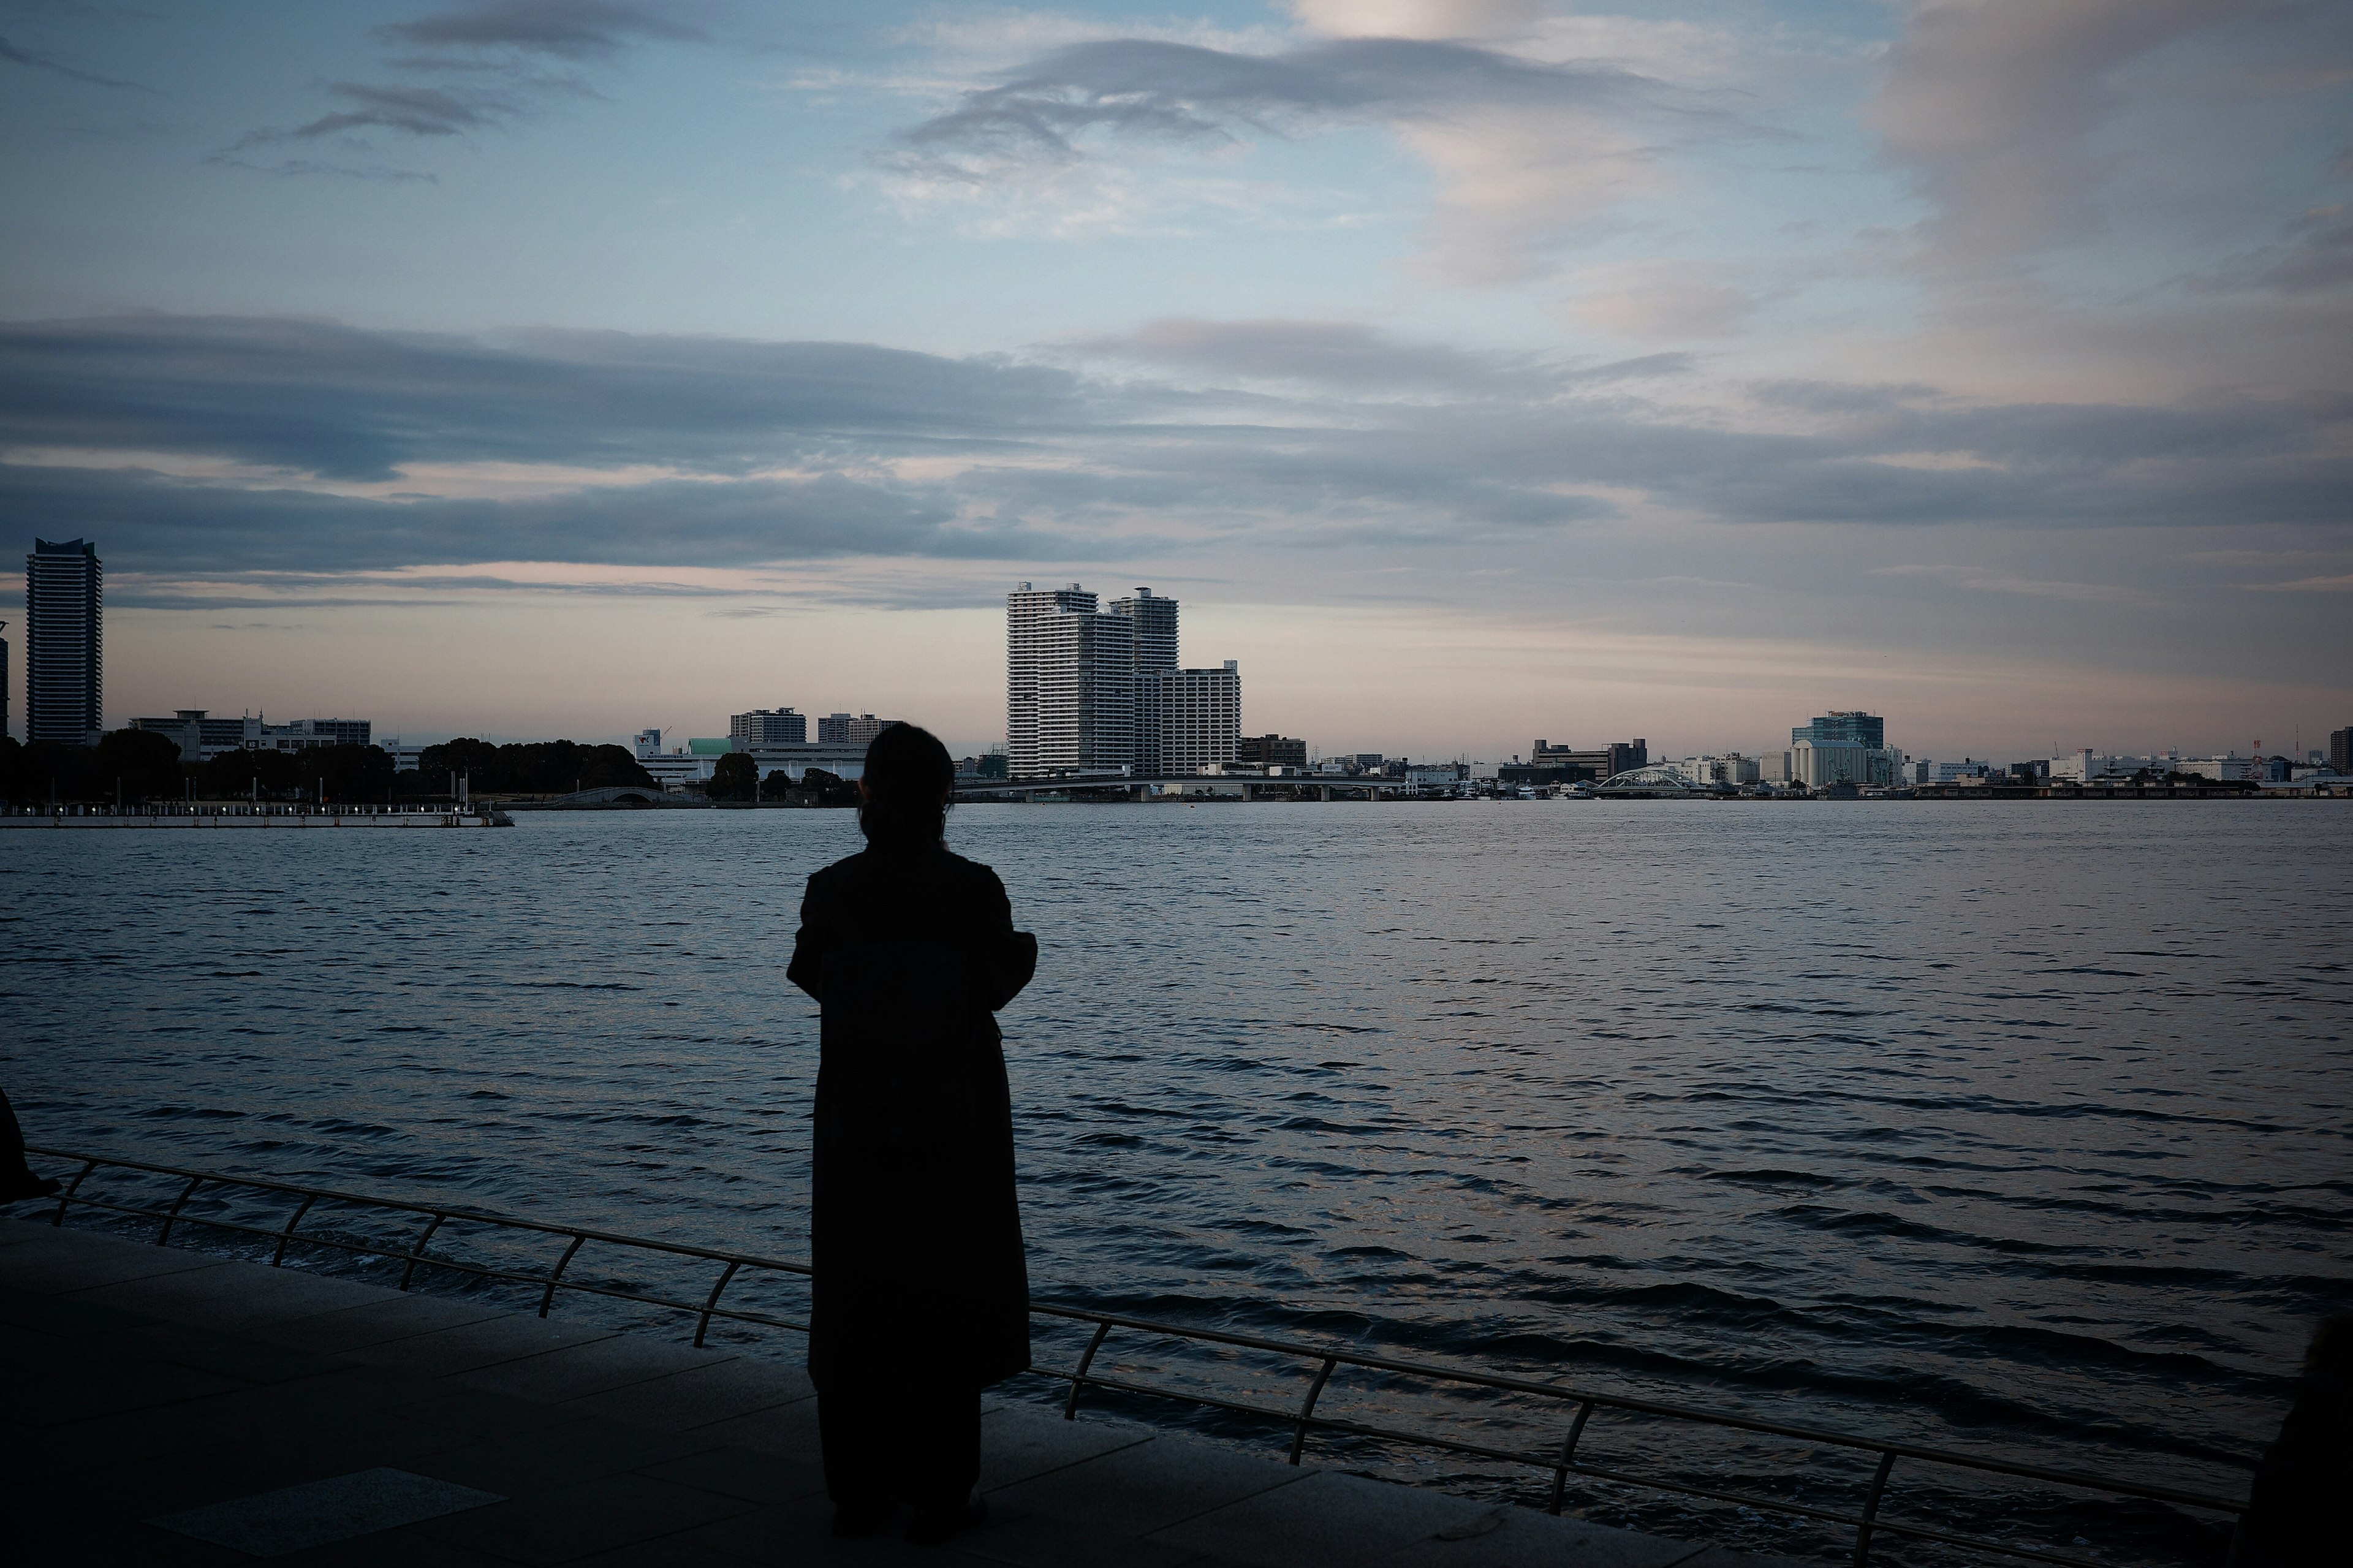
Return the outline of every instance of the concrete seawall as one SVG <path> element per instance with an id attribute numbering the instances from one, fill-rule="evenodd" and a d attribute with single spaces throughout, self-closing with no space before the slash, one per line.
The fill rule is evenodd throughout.
<path id="1" fill-rule="evenodd" d="M 18 1561 L 73 1563 L 436 1564 L 991 1563 L 1037 1568 L 1794 1568 L 1790 1564 L 1303 1466 L 1139 1425 L 992 1400 L 985 1417 L 983 1474 L 992 1521 L 944 1549 L 829 1538 L 812 1389 L 797 1365 L 593 1327 L 21 1220 L 0 1219 L 0 1325 L 9 1396 L 0 1406 L 12 1462 L 0 1469 Z"/>

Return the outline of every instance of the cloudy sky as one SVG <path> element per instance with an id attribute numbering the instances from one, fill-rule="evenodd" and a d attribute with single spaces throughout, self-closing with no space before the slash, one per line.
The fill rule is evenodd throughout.
<path id="1" fill-rule="evenodd" d="M 969 745 L 1002 736 L 1003 593 L 1018 579 L 1154 588 L 1183 601 L 1187 662 L 1242 661 L 1248 723 L 1340 750 L 1497 757 L 1549 740 L 1651 739 L 1654 752 L 1763 748 L 1825 708 L 1870 707 L 1915 756 L 2316 744 L 2353 710 L 2353 5 L 2286 0 L 1677 0 L 1612 7 L 1521 0 L 1302 0 L 1161 7 L 509 0 L 117 5 L 0 0 L 0 515 L 16 538 L 94 536 L 109 566 L 109 715 L 187 707 L 363 715 L 410 738 L 712 733 L 754 704 L 901 714 Z"/>

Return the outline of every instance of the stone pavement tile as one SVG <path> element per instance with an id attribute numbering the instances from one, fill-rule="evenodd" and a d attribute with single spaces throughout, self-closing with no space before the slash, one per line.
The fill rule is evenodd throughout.
<path id="1" fill-rule="evenodd" d="M 206 1468 L 185 1463 L 177 1457 L 92 1465 L 90 1455 L 37 1443 L 12 1444 L 7 1470 L 11 1486 L 43 1515 L 142 1516 L 195 1507 L 246 1494 L 259 1489 Z M 13 1510 L 6 1517 L 14 1521 L 26 1516 Z"/>
<path id="2" fill-rule="evenodd" d="M 1009 1405 L 983 1416 L 980 1486 L 986 1493 L 1122 1448 L 1151 1440 L 1155 1435 L 1153 1428 L 1124 1422 L 1098 1419 L 1066 1420 L 1044 1406 Z"/>
<path id="3" fill-rule="evenodd" d="M 731 1360 L 566 1402 L 564 1408 L 663 1431 L 686 1431 L 773 1407 L 809 1400 L 815 1390 L 800 1369 L 756 1361 Z"/>
<path id="4" fill-rule="evenodd" d="M 990 1492 L 991 1506 L 1050 1515 L 1101 1530 L 1141 1536 L 1256 1495 L 1300 1481 L 1319 1472 L 1181 1436 L 1164 1435 Z"/>
<path id="5" fill-rule="evenodd" d="M 989 1523 L 957 1542 L 964 1553 L 989 1563 L 1009 1564 L 1017 1568 L 1176 1568 L 1197 1560 L 1198 1554 L 1188 1548 L 1134 1539 L 1130 1533 L 1050 1514 L 1006 1506 L 991 1497 Z"/>
<path id="6" fill-rule="evenodd" d="M 30 1200 L 17 1205 L 0 1205 L 0 1248 L 53 1233 L 55 1228 L 45 1215 L 55 1213 L 54 1200 L 45 1206 Z"/>
<path id="7" fill-rule="evenodd" d="M 832 1504 L 820 1494 L 776 1507 L 757 1509 L 684 1532 L 682 1539 L 738 1561 L 818 1568 L 973 1568 L 972 1546 L 990 1526 L 942 1547 L 912 1547 L 900 1537 L 908 1519 L 902 1508 L 882 1533 L 860 1541 L 839 1541 L 829 1535 Z"/>
<path id="8" fill-rule="evenodd" d="M 734 1446 L 814 1464 L 819 1462 L 819 1438 L 814 1398 L 765 1408 L 743 1415 L 689 1428 L 688 1435 L 713 1445 Z"/>
<path id="9" fill-rule="evenodd" d="M 1471 1524 L 1477 1533 L 1457 1533 L 1458 1539 L 1425 1538 L 1379 1559 L 1381 1568 L 1669 1568 L 1690 1558 L 1694 1549 L 1691 1545 L 1517 1507 L 1499 1507 Z M 1491 1518 L 1493 1528 L 1476 1529 Z"/>
<path id="10" fill-rule="evenodd" d="M 375 1288 L 348 1281 L 238 1261 L 227 1261 L 216 1268 L 117 1281 L 78 1290 L 74 1299 L 108 1304 L 182 1324 L 232 1331 L 359 1304 L 375 1298 Z"/>
<path id="11" fill-rule="evenodd" d="M 636 1543 L 575 1560 L 569 1568 L 738 1568 L 745 1560 L 694 1542 L 682 1533 Z"/>
<path id="12" fill-rule="evenodd" d="M 627 1471 L 642 1471 L 660 1477 L 659 1466 L 706 1447 L 696 1440 L 672 1437 L 608 1422 L 574 1419 L 518 1434 L 504 1435 L 449 1447 L 413 1464 L 419 1472 L 518 1498 L 573 1488 L 581 1482 Z"/>
<path id="13" fill-rule="evenodd" d="M 411 1527 L 430 1538 L 531 1564 L 552 1564 L 684 1531 L 749 1510 L 753 1506 L 738 1499 L 631 1474 L 604 1477 L 562 1489 L 520 1498 Z"/>
<path id="14" fill-rule="evenodd" d="M 725 1352 L 707 1351 L 622 1333 L 507 1362 L 450 1377 L 457 1384 L 552 1403 L 574 1400 L 687 1371 L 723 1365 L 733 1359 Z"/>
<path id="15" fill-rule="evenodd" d="M 0 1250 L 0 1285 L 53 1296 L 122 1281 L 224 1267 L 227 1260 L 178 1248 L 157 1247 L 81 1231 L 65 1230 L 30 1238 Z"/>
<path id="16" fill-rule="evenodd" d="M 764 1506 L 780 1505 L 823 1492 L 825 1485 L 821 1465 L 735 1447 L 702 1447 L 681 1457 L 636 1467 L 645 1474 L 666 1480 L 717 1491 Z M 694 1442 L 691 1433 L 680 1441 Z"/>
<path id="17" fill-rule="evenodd" d="M 0 1285 L 0 1324 L 69 1338 L 105 1334 L 144 1326 L 158 1321 L 144 1314 L 81 1300 L 31 1292 Z"/>
<path id="18" fill-rule="evenodd" d="M 1151 1540 L 1229 1556 L 1264 1568 L 1357 1568 L 1433 1537 L 1442 1529 L 1468 1527 L 1493 1511 L 1491 1506 L 1441 1493 L 1324 1470 L 1289 1487 L 1261 1494 L 1156 1532 Z"/>
<path id="19" fill-rule="evenodd" d="M 378 1291 L 359 1305 L 349 1305 L 257 1326 L 249 1331 L 254 1339 L 325 1352 L 343 1352 L 511 1315 L 498 1308 L 462 1299 Z"/>
<path id="20" fill-rule="evenodd" d="M 497 1495 L 389 1467 L 378 1467 L 222 1500 L 190 1510 L 150 1516 L 146 1522 L 174 1532 L 227 1546 L 255 1556 L 273 1557 L 478 1509 L 505 1500 Z"/>
<path id="21" fill-rule="evenodd" d="M 248 1383 L 272 1383 L 335 1370 L 334 1361 L 314 1353 L 260 1342 L 237 1335 L 171 1321 L 156 1321 L 105 1336 L 103 1343 L 110 1352 L 203 1371 Z"/>
<path id="22" fill-rule="evenodd" d="M 12 1331 L 0 1335 L 0 1352 L 8 1365 L 6 1390 L 10 1420 L 30 1426 L 54 1428 L 79 1422 L 167 1406 L 244 1389 L 247 1384 L 210 1372 L 113 1353 L 101 1345 Z"/>
<path id="23" fill-rule="evenodd" d="M 428 1379 L 448 1376 L 612 1336 L 612 1331 L 550 1322 L 512 1314 L 343 1352 L 353 1361 Z"/>
<path id="24" fill-rule="evenodd" d="M 1689 1553 L 1676 1563 L 1675 1568 L 1817 1568 L 1811 1561 L 1774 1554 L 1746 1553 L 1718 1546 L 1703 1547 L 1694 1552 L 1683 1543 L 1662 1542 L 1676 1545 Z"/>
<path id="25" fill-rule="evenodd" d="M 347 1541 L 330 1543 L 269 1559 L 272 1568 L 514 1568 L 511 1560 L 434 1540 L 411 1527 L 385 1531 Z"/>
<path id="26" fill-rule="evenodd" d="M 269 1444 L 350 1427 L 392 1407 L 378 1379 L 362 1368 L 278 1384 L 244 1387 L 151 1408 L 126 1411 L 77 1421 L 54 1428 L 56 1441 L 121 1458 L 153 1457 L 201 1445 Z"/>

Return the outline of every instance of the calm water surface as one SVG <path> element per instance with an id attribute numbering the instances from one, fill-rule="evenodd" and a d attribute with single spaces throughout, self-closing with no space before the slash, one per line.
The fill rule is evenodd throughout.
<path id="1" fill-rule="evenodd" d="M 998 869 L 1045 950 L 1036 984 L 1005 1013 L 1035 1289 L 1155 1316 L 1303 1336 L 2230 1492 L 2275 1427 L 2309 1323 L 2353 1304 L 2353 813 L 2334 803 L 1543 803 L 958 809 L 952 842 Z M 0 833 L 5 1083 L 36 1140 L 442 1199 L 788 1256 L 804 1255 L 815 1009 L 783 981 L 803 878 L 857 844 L 846 812 L 533 815 L 507 832 Z M 2218 1538 L 2165 1510 L 2078 1506 L 2014 1495 L 1978 1497 L 1978 1526 L 2120 1561 L 2200 1561 Z M 1687 1446 L 1597 1420 L 1589 1455 L 1851 1502 L 1836 1466 L 1790 1484 L 1788 1449 Z M 1396 1413 L 1541 1447 L 1525 1410 L 1423 1389 L 1339 1382 L 1334 1414 Z M 1577 1496 L 1594 1517 L 1805 1551 L 1822 1539 L 1763 1519 L 1687 1520 L 1683 1508 L 1601 1489 Z M 1527 1476 L 1367 1451 L 1344 1463 L 1527 1498 Z M 1282 1405 L 1298 1397 L 1292 1373 L 1176 1361 L 1170 1370 Z"/>

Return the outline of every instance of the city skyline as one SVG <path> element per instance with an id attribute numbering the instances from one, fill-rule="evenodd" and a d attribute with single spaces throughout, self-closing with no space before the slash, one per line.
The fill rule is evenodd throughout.
<path id="1" fill-rule="evenodd" d="M 246 0 L 191 14 L 8 8 L 0 158 L 16 220 L 0 274 L 0 514 L 27 538 L 97 537 L 109 555 L 109 719 L 200 707 L 371 715 L 385 733 L 626 737 L 641 726 L 721 735 L 728 715 L 774 704 L 907 715 L 964 748 L 1002 739 L 1001 597 L 1010 581 L 1150 582 L 1187 601 L 1191 632 L 1250 672 L 1249 728 L 1418 756 L 1510 756 L 1537 732 L 1588 744 L 1640 733 L 1673 754 L 1768 748 L 1794 713 L 1857 709 L 1894 715 L 1915 756 L 2309 748 L 2353 715 L 2353 676 L 2329 658 L 2353 600 L 2348 419 L 2353 16 L 2343 8 L 2084 0 L 2069 7 L 1680 1 L 1616 13 L 1512 0 L 1017 7 L 956 4 L 690 7 L 433 0 L 293 9 Z"/>

